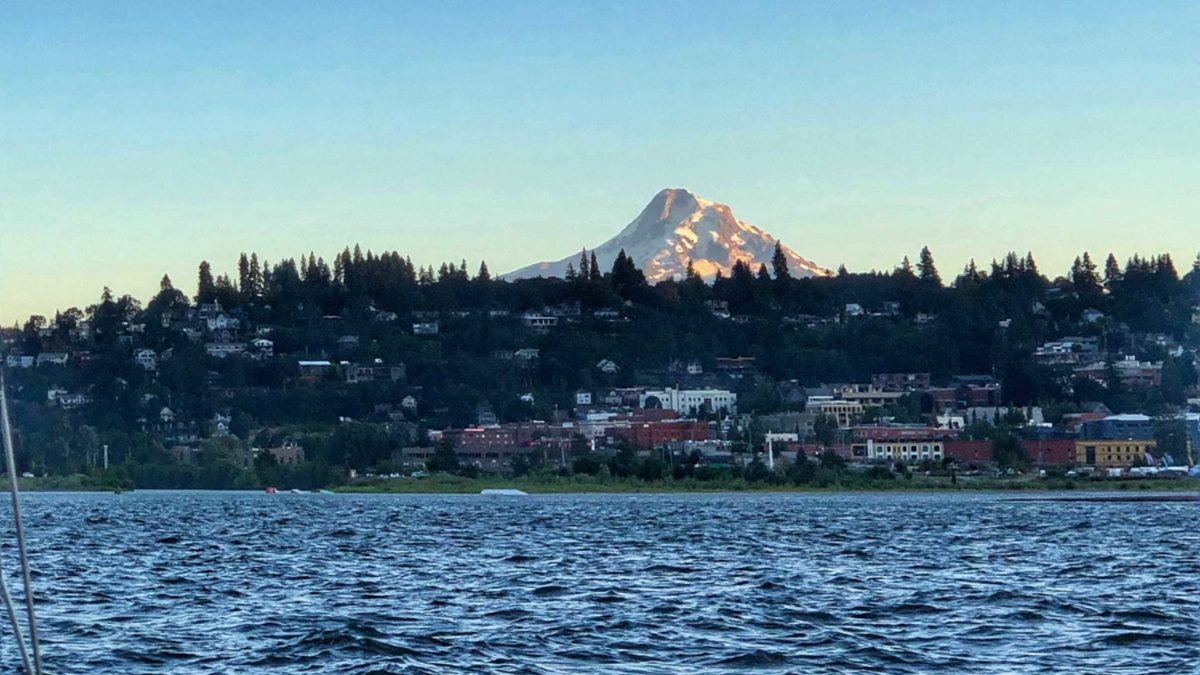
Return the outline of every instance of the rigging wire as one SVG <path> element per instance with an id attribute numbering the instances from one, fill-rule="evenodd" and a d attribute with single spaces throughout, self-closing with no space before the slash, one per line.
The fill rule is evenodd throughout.
<path id="1" fill-rule="evenodd" d="M 42 675 L 41 653 L 37 630 L 33 588 L 22 521 L 17 472 L 11 429 L 4 371 L 0 367 L 0 422 L 12 501 L 14 523 L 24 588 L 30 645 L 32 649 L 32 670 L 30 669 L 23 638 L 21 644 L 21 651 L 25 662 L 26 670 L 34 675 Z M 4 585 L 5 602 L 9 609 L 15 627 L 15 614 L 11 607 L 11 600 Z"/>

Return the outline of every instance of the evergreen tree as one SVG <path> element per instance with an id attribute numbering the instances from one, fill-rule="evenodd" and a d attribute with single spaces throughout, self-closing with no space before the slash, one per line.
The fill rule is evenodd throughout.
<path id="1" fill-rule="evenodd" d="M 479 269 L 475 279 L 478 281 L 485 282 L 490 282 L 491 276 L 485 261 L 481 261 Z"/>
<path id="2" fill-rule="evenodd" d="M 251 254 L 250 263 L 250 284 L 252 297 L 258 297 L 262 295 L 264 289 L 262 269 L 258 259 L 257 252 Z"/>
<path id="3" fill-rule="evenodd" d="M 927 246 L 922 248 L 917 266 L 919 277 L 922 281 L 940 286 L 942 281 L 936 268 L 932 254 Z"/>
<path id="4" fill-rule="evenodd" d="M 583 280 L 588 280 L 591 276 L 591 268 L 590 266 L 586 248 L 583 248 L 581 252 L 579 260 L 578 273 Z"/>
<path id="5" fill-rule="evenodd" d="M 1114 254 L 1110 252 L 1107 257 L 1104 270 L 1104 287 L 1111 292 L 1113 291 L 1121 279 L 1121 271 L 1120 266 Z"/>
<path id="6" fill-rule="evenodd" d="M 215 284 L 210 265 L 207 261 L 202 261 L 199 266 L 198 283 L 196 301 L 199 304 L 204 304 L 211 303 L 215 297 Z"/>
<path id="7" fill-rule="evenodd" d="M 590 262 L 589 266 L 590 270 L 589 278 L 593 281 L 599 281 L 603 279 L 603 275 L 597 260 L 594 250 L 590 254 Z M 634 267 L 631 259 L 628 263 L 630 267 Z"/>
<path id="8" fill-rule="evenodd" d="M 787 258 L 783 250 L 781 242 L 777 240 L 772 258 L 772 266 L 775 279 L 780 280 L 785 280 L 791 278 Z"/>
<path id="9" fill-rule="evenodd" d="M 239 278 L 238 289 L 242 295 L 248 298 L 252 295 L 252 284 L 250 272 L 250 265 L 248 255 L 243 252 L 240 255 L 238 264 Z"/>

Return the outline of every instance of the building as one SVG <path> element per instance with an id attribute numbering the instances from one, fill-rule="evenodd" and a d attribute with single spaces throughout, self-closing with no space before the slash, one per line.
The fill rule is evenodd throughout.
<path id="1" fill-rule="evenodd" d="M 1027 457 L 1036 466 L 1062 466 L 1074 464 L 1077 460 L 1076 443 L 1073 439 L 1049 439 L 1045 440 L 1027 440 L 1023 443 Z"/>
<path id="2" fill-rule="evenodd" d="M 279 447 L 265 449 L 267 453 L 274 458 L 277 463 L 281 465 L 295 465 L 305 462 L 305 452 L 303 446 L 291 441 L 286 441 Z"/>
<path id="3" fill-rule="evenodd" d="M 944 459 L 944 441 L 940 440 L 884 439 L 878 440 L 868 438 L 865 444 L 865 455 L 868 460 L 879 461 L 888 461 L 919 462 L 925 461 L 940 462 Z"/>
<path id="4" fill-rule="evenodd" d="M 734 375 L 742 375 L 754 372 L 755 366 L 755 357 L 719 357 L 714 360 L 717 371 Z"/>
<path id="5" fill-rule="evenodd" d="M 1101 419 L 1091 420 L 1084 422 L 1080 425 L 1080 439 L 1101 440 L 1148 440 L 1154 438 L 1154 419 L 1146 415 L 1138 414 L 1121 414 L 1117 415 L 1109 415 Z"/>
<path id="6" fill-rule="evenodd" d="M 931 385 L 931 376 L 929 372 L 923 373 L 885 373 L 873 374 L 871 384 L 874 389 L 884 391 L 897 392 L 917 391 L 928 389 Z"/>
<path id="7" fill-rule="evenodd" d="M 736 413 L 737 394 L 727 390 L 711 389 L 686 390 L 668 388 L 658 391 L 647 391 L 639 397 L 639 408 L 659 408 L 672 410 L 682 415 L 695 415 L 703 413 L 719 414 L 717 413 L 732 414 Z"/>
<path id="8" fill-rule="evenodd" d="M 559 317 L 544 314 L 532 313 L 527 313 L 522 316 L 522 322 L 525 326 L 538 331 L 545 331 L 558 326 Z"/>
<path id="9" fill-rule="evenodd" d="M 222 359 L 243 354 L 246 350 L 246 344 L 238 342 L 214 342 L 205 344 L 205 349 L 208 354 L 213 357 Z"/>
<path id="10" fill-rule="evenodd" d="M 254 349 L 257 355 L 261 358 L 271 358 L 274 354 L 274 344 L 272 340 L 260 337 L 252 341 L 251 345 Z"/>
<path id="11" fill-rule="evenodd" d="M 1098 362 L 1077 368 L 1073 371 L 1076 377 L 1107 386 L 1110 377 L 1115 376 L 1122 386 L 1134 389 L 1148 389 L 1160 387 L 1162 383 L 1162 362 L 1146 362 L 1140 361 L 1134 356 L 1126 356 L 1124 359 L 1107 364 L 1103 362 Z"/>
<path id="12" fill-rule="evenodd" d="M 575 391 L 575 405 L 580 406 L 588 406 L 592 405 L 593 399 L 592 393 L 590 391 L 582 390 Z"/>
<path id="13" fill-rule="evenodd" d="M 60 352 L 41 352 L 36 359 L 37 366 L 48 365 L 67 365 L 69 358 L 68 354 Z"/>
<path id="14" fill-rule="evenodd" d="M 620 370 L 620 365 L 609 359 L 603 359 L 597 363 L 596 368 L 601 372 L 607 374 L 617 374 Z"/>
<path id="15" fill-rule="evenodd" d="M 848 428 L 858 421 L 862 416 L 865 410 L 863 404 L 857 401 L 850 401 L 819 396 L 809 398 L 806 404 L 806 411 L 821 416 L 827 416 L 835 419 L 839 428 Z"/>
<path id="16" fill-rule="evenodd" d="M 1089 439 L 1076 441 L 1076 463 L 1085 466 L 1101 468 L 1124 467 L 1146 463 L 1146 456 L 1156 448 L 1156 442 L 1152 440 L 1140 440 L 1136 439 L 1118 440 Z"/>
<path id="17" fill-rule="evenodd" d="M 429 336 L 438 335 L 439 331 L 439 326 L 437 322 L 420 322 L 412 324 L 413 335 Z"/>
<path id="18" fill-rule="evenodd" d="M 651 422 L 635 423 L 625 427 L 616 427 L 610 430 L 613 436 L 627 439 L 636 447 L 643 449 L 661 448 L 672 442 L 693 441 L 708 441 L 710 429 L 707 423 L 694 420 L 672 420 Z"/>
<path id="19" fill-rule="evenodd" d="M 156 371 L 158 364 L 158 355 L 151 349 L 140 349 L 134 352 L 134 359 L 135 363 L 148 371 Z"/>
<path id="20" fill-rule="evenodd" d="M 833 389 L 835 397 L 848 401 L 856 401 L 865 407 L 880 407 L 892 404 L 899 400 L 905 393 L 898 391 L 887 391 L 877 388 L 872 385 L 855 384 L 835 385 Z"/>
<path id="21" fill-rule="evenodd" d="M 1153 418 L 1139 414 L 1119 414 L 1085 422 L 1080 427 L 1080 439 L 1075 442 L 1076 463 L 1086 466 L 1105 468 L 1112 467 L 1125 467 L 1146 462 L 1146 455 L 1156 448 Z"/>
<path id="22" fill-rule="evenodd" d="M 314 381 L 324 377 L 326 373 L 332 369 L 333 365 L 329 360 L 302 360 L 297 362 L 300 379 Z"/>
<path id="23" fill-rule="evenodd" d="M 979 465 L 991 463 L 993 459 L 993 442 L 986 440 L 945 440 L 943 444 L 944 453 L 947 458 L 961 464 L 970 465 Z"/>

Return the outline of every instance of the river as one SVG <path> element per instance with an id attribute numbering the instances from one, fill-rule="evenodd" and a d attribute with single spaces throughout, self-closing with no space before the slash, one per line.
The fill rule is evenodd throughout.
<path id="1" fill-rule="evenodd" d="M 890 494 L 566 495 L 521 497 L 140 492 L 128 494 L 29 494 L 24 503 L 47 671 L 55 673 L 541 673 L 848 672 L 1195 672 L 1200 662 L 1200 542 L 1196 504 L 1018 502 L 990 494 Z M 6 623 L 1 626 L 0 667 L 8 669 L 18 658 Z M 10 584 L 18 578 L 10 530 L 1 549 Z"/>

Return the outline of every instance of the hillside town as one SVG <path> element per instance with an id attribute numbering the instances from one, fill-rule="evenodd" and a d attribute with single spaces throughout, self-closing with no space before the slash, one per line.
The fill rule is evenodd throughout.
<path id="1" fill-rule="evenodd" d="M 1085 254 L 1067 276 L 1051 281 L 1038 274 L 1032 256 L 993 263 L 990 274 L 969 265 L 949 287 L 942 284 L 927 248 L 915 268 L 906 260 L 891 273 L 791 279 L 785 258 L 755 272 L 745 265 L 709 286 L 693 276 L 651 285 L 623 256 L 606 272 L 585 251 L 565 279 L 501 280 L 454 265 L 419 270 L 397 255 L 345 251 L 329 266 L 313 255 L 271 266 L 243 254 L 236 282 L 201 265 L 197 296 L 189 299 L 166 278 L 148 305 L 106 291 L 98 304 L 31 319 L 0 334 L 14 397 L 21 462 L 34 475 L 121 471 L 139 485 L 167 487 L 313 485 L 450 471 L 466 474 L 595 473 L 660 480 L 703 471 L 736 475 L 782 474 L 806 461 L 903 473 L 974 475 L 1050 474 L 1112 478 L 1189 478 L 1200 446 L 1200 401 L 1195 353 L 1200 344 L 1200 266 L 1181 279 L 1164 258 L 1131 260 L 1123 271 L 1111 257 L 1102 278 Z M 1139 293 L 1155 284 L 1157 303 L 1128 304 L 1123 287 Z M 618 455 L 652 466 L 644 471 L 617 467 Z"/>

